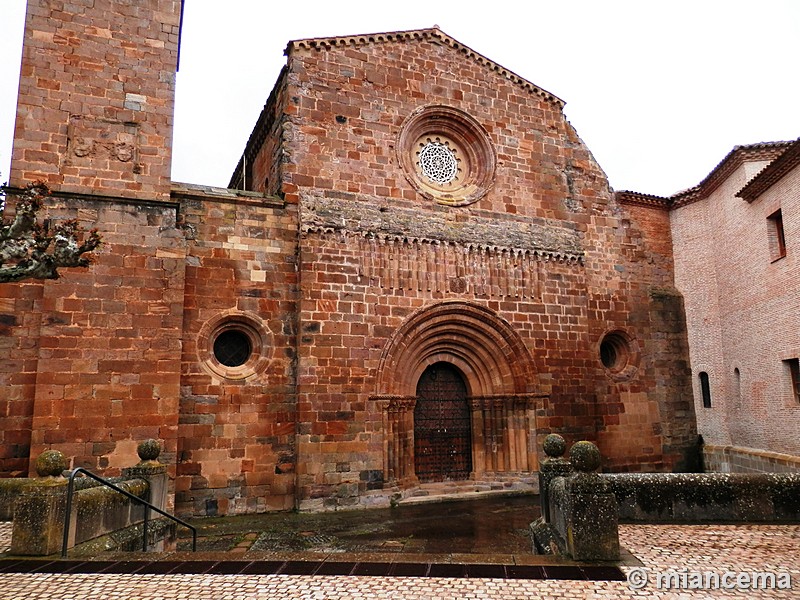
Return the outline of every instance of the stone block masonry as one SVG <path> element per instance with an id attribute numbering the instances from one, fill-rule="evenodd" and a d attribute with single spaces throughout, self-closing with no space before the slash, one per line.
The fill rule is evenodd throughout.
<path id="1" fill-rule="evenodd" d="M 288 45 L 288 74 L 271 98 L 285 101 L 283 129 L 268 127 L 275 107 L 269 103 L 247 149 L 262 172 L 279 172 L 286 201 L 300 204 L 298 382 L 298 496 L 302 507 L 357 505 L 357 495 L 368 492 L 363 475 L 390 464 L 413 475 L 414 466 L 402 420 L 395 423 L 398 448 L 386 441 L 385 407 L 403 404 L 382 399 L 386 393 L 413 397 L 420 372 L 438 360 L 458 365 L 474 394 L 536 394 L 531 440 L 557 430 L 571 439 L 598 439 L 610 469 L 643 470 L 681 467 L 694 436 L 683 323 L 671 317 L 675 304 L 652 299 L 670 296 L 672 269 L 667 212 L 638 207 L 621 215 L 602 173 L 563 116 L 559 99 L 488 68 L 484 60 L 435 29 L 384 37 L 302 41 Z M 495 176 L 484 197 L 466 205 L 455 196 L 428 194 L 404 167 L 403 129 L 410 115 L 424 114 L 427 106 L 441 116 L 460 111 L 476 119 L 498 155 Z M 526 382 L 480 381 L 479 369 L 454 343 L 416 344 L 413 328 L 405 339 L 396 337 L 405 323 L 448 300 L 487 308 L 519 336 L 521 350 L 510 350 L 509 360 L 531 365 Z M 607 332 L 628 331 L 631 345 L 623 364 L 605 368 L 598 355 Z M 499 445 L 485 450 L 486 439 L 474 434 L 473 458 L 495 453 L 494 464 L 504 463 L 512 438 L 501 430 Z M 390 370 L 390 346 L 418 348 L 419 359 L 402 372 Z M 454 313 L 443 319 L 441 337 L 459 337 L 468 317 Z M 470 140 L 483 135 L 479 130 L 457 137 L 467 119 L 448 130 L 468 161 Z M 283 159 L 275 166 L 275 141 L 267 142 L 267 131 L 282 137 Z M 464 332 L 464 343 L 479 349 L 483 341 Z M 253 189 L 268 191 L 257 178 L 251 178 Z M 499 352 L 487 343 L 477 354 Z M 243 181 L 238 170 L 231 181 Z"/>
<path id="2" fill-rule="evenodd" d="M 10 181 L 10 185 L 22 187 L 29 182 L 43 178 L 52 190 L 164 201 L 169 201 L 174 79 L 177 61 L 180 9 L 179 0 L 148 0 L 120 3 L 107 0 L 75 0 L 68 4 L 47 0 L 30 1 L 28 7 Z"/>
<path id="3" fill-rule="evenodd" d="M 157 204 L 143 205 L 121 201 L 115 204 L 90 198 L 60 200 L 49 207 L 51 218 L 76 218 L 87 227 L 98 226 L 104 241 L 96 262 L 89 270 L 66 269 L 59 280 L 4 287 L 0 292 L 20 322 L 32 322 L 31 327 L 10 327 L 4 340 L 7 349 L 20 348 L 0 367 L 8 394 L 5 400 L 14 419 L 4 425 L 4 437 L 13 444 L 5 449 L 6 468 L 24 473 L 27 468 L 19 461 L 26 445 L 34 455 L 55 446 L 72 459 L 72 466 L 115 471 L 135 456 L 136 440 L 151 436 L 164 441 L 167 456 L 176 456 L 177 401 L 180 384 L 180 358 L 186 242 L 176 226 L 176 208 Z M 24 315 L 39 315 L 35 320 Z"/>
<path id="4" fill-rule="evenodd" d="M 182 364 L 178 433 L 176 507 L 180 512 L 192 514 L 228 514 L 293 508 L 297 457 L 295 448 L 296 406 L 295 316 L 297 308 L 296 207 L 256 194 L 239 194 L 195 186 L 178 186 L 173 194 L 181 200 L 182 227 L 193 238 L 188 250 L 183 311 Z M 214 343 L 220 332 L 230 328 L 252 332 L 251 350 L 258 358 L 240 368 L 230 368 L 215 359 Z"/>
<path id="5" fill-rule="evenodd" d="M 163 444 L 178 513 L 207 515 L 388 504 L 392 496 L 412 494 L 422 479 L 488 489 L 535 484 L 540 443 L 549 432 L 598 442 L 608 469 L 632 471 L 683 469 L 696 437 L 681 299 L 674 289 L 668 212 L 659 207 L 622 205 L 611 192 L 604 174 L 562 112 L 563 101 L 469 49 L 437 29 L 289 43 L 287 62 L 230 181 L 235 190 L 174 183 L 169 176 L 172 100 L 180 3 L 174 0 L 41 2 L 30 2 L 11 179 L 14 186 L 42 177 L 55 192 L 48 218 L 73 218 L 100 231 L 105 243 L 88 272 L 65 271 L 61 280 L 4 286 L 0 291 L 0 347 L 12 360 L 0 361 L 3 474 L 25 474 L 30 454 L 57 447 L 76 465 L 112 474 L 132 459 L 137 439 L 155 438 Z M 424 151 L 448 162 L 434 177 L 417 155 Z M 437 415 L 423 431 L 421 414 Z"/>

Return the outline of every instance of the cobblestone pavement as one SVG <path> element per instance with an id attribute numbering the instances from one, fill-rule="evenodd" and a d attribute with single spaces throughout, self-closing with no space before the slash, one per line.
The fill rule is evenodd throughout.
<path id="1" fill-rule="evenodd" d="M 12 526 L 12 522 L 4 522 L 0 521 L 0 553 L 7 551 L 11 544 Z"/>
<path id="2" fill-rule="evenodd" d="M 702 598 L 800 598 L 800 525 L 780 526 L 690 526 L 638 525 L 620 527 L 621 543 L 640 560 L 648 576 L 648 583 L 641 590 L 632 590 L 627 582 L 556 580 L 527 580 L 266 575 L 51 575 L 0 574 L 0 599 L 5 600 L 141 600 L 172 599 L 201 600 L 302 598 L 311 600 L 368 599 L 443 599 L 464 600 L 541 598 L 574 599 L 662 598 L 667 599 Z M 791 577 L 792 589 L 709 589 L 674 589 L 674 585 L 698 583 L 694 573 L 712 573 L 721 578 L 727 571 L 746 574 L 771 571 L 775 573 L 777 585 Z M 675 572 L 673 590 L 657 589 L 657 574 Z M 629 574 L 640 567 L 623 567 Z"/>

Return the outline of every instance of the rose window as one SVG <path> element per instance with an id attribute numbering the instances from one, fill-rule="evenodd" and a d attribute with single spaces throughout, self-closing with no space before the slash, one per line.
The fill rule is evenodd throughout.
<path id="1" fill-rule="evenodd" d="M 407 117 L 401 128 L 396 146 L 397 158 L 409 183 L 424 197 L 449 206 L 464 206 L 476 202 L 485 196 L 493 184 L 497 159 L 495 151 L 487 132 L 473 117 L 455 108 L 434 105 L 419 107 Z"/>
<path id="2" fill-rule="evenodd" d="M 419 166 L 423 175 L 433 182 L 441 184 L 448 184 L 456 179 L 458 174 L 458 159 L 456 158 L 455 151 L 448 147 L 448 145 L 437 140 L 433 141 L 428 138 L 425 142 L 420 144 L 421 148 L 419 152 Z"/>

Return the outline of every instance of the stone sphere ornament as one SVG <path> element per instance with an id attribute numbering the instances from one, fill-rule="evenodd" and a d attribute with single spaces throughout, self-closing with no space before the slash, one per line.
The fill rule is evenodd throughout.
<path id="1" fill-rule="evenodd" d="M 587 441 L 580 441 L 571 446 L 569 457 L 574 469 L 580 472 L 592 472 L 597 470 L 601 464 L 601 455 L 599 450 L 594 443 Z"/>
<path id="2" fill-rule="evenodd" d="M 543 448 L 546 455 L 551 458 L 559 458 L 565 454 L 567 445 L 565 440 L 561 435 L 555 434 L 548 434 L 543 443 Z"/>
<path id="3" fill-rule="evenodd" d="M 160 443 L 154 439 L 148 439 L 139 443 L 137 450 L 139 458 L 143 461 L 154 461 L 158 459 L 161 451 Z"/>
<path id="4" fill-rule="evenodd" d="M 63 454 L 57 450 L 46 450 L 39 455 L 35 462 L 35 467 L 37 474 L 41 477 L 54 477 L 61 476 L 63 471 L 67 469 L 67 461 Z"/>

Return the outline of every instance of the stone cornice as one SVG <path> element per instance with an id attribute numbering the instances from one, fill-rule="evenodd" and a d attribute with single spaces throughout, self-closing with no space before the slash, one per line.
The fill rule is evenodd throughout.
<path id="1" fill-rule="evenodd" d="M 615 192 L 615 198 L 620 204 L 634 205 L 657 208 L 670 209 L 671 202 L 669 198 L 653 195 L 624 190 Z"/>
<path id="2" fill-rule="evenodd" d="M 513 255 L 528 255 L 541 261 L 548 262 L 557 262 L 575 265 L 583 264 L 584 258 L 582 254 L 536 249 L 517 248 L 485 243 L 460 242 L 397 234 L 384 234 L 367 231 L 347 231 L 335 228 L 311 225 L 302 225 L 301 230 L 303 234 L 340 235 L 351 235 L 366 238 L 373 238 L 380 241 L 402 241 L 419 244 L 444 245 L 451 244 L 468 248 L 477 249 L 499 253 L 506 252 Z"/>
<path id="3" fill-rule="evenodd" d="M 543 222 L 516 220 L 502 220 L 474 217 L 464 222 L 449 222 L 447 215 L 431 211 L 421 215 L 418 209 L 408 207 L 388 206 L 379 198 L 344 199 L 340 193 L 335 199 L 318 195 L 302 194 L 300 232 L 328 234 L 337 232 L 382 240 L 400 240 L 428 244 L 456 244 L 463 247 L 514 253 L 527 253 L 539 260 L 583 264 L 584 252 L 579 231 Z"/>
<path id="4" fill-rule="evenodd" d="M 486 68 L 495 72 L 531 93 L 549 101 L 560 109 L 565 105 L 565 101 L 486 57 L 451 37 L 436 27 L 435 28 L 346 36 L 312 38 L 290 41 L 285 51 L 287 57 L 292 51 L 307 50 L 329 50 L 334 48 L 391 42 L 413 42 L 427 40 L 433 41 L 450 47 Z"/>
<path id="5" fill-rule="evenodd" d="M 172 200 L 196 200 L 238 204 L 244 204 L 256 206 L 266 206 L 274 208 L 285 208 L 285 201 L 278 197 L 265 195 L 259 192 L 251 192 L 242 190 L 195 184 L 191 184 L 172 182 L 171 196 Z"/>

